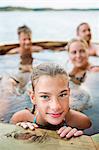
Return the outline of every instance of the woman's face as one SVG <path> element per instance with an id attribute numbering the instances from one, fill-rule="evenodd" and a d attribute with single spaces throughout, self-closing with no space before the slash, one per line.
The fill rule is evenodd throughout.
<path id="1" fill-rule="evenodd" d="M 37 122 L 41 124 L 45 123 L 49 123 L 55 125 L 57 125 L 61 123 L 65 117 L 68 112 L 69 108 L 69 92 L 68 81 L 65 75 L 57 75 L 53 77 L 46 75 L 42 76 L 41 76 L 35 85 L 34 98 L 35 103 L 36 103 L 38 114 L 39 114 L 37 118 L 39 118 Z M 44 121 L 39 121 L 42 120 Z"/>
<path id="2" fill-rule="evenodd" d="M 87 65 L 88 63 L 88 53 L 86 49 L 85 48 L 84 44 L 79 41 L 76 41 L 72 43 L 69 48 L 69 55 L 70 59 L 72 62 L 75 68 L 76 67 L 81 68 Z"/>

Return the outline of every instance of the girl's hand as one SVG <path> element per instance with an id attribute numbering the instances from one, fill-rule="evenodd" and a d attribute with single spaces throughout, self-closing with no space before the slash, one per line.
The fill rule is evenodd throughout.
<path id="1" fill-rule="evenodd" d="M 78 130 L 75 128 L 73 128 L 64 126 L 60 128 L 57 132 L 60 136 L 60 137 L 64 138 L 62 137 L 66 137 L 68 139 L 72 137 L 77 137 L 83 135 L 83 131 L 79 130 Z"/>
<path id="2" fill-rule="evenodd" d="M 23 127 L 24 129 L 28 129 L 28 128 L 32 130 L 35 130 L 33 129 L 38 128 L 38 125 L 30 122 L 20 122 L 15 125 L 17 125 Z"/>

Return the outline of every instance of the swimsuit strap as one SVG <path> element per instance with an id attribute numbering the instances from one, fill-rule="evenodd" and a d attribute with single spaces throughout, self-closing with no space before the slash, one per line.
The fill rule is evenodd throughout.
<path id="1" fill-rule="evenodd" d="M 37 124 L 36 123 L 36 116 L 34 116 L 33 123 Z"/>
<path id="2" fill-rule="evenodd" d="M 37 112 L 34 117 L 33 122 L 33 123 L 37 124 L 37 118 L 38 112 Z"/>
<path id="3" fill-rule="evenodd" d="M 46 126 L 47 125 L 43 126 L 45 125 L 41 125 L 36 122 L 37 118 L 37 114 L 35 117 L 34 115 L 33 123 L 38 125 L 40 129 L 41 128 L 51 130 L 57 130 L 61 127 L 63 126 L 67 127 L 65 120 L 64 119 L 62 123 L 58 125 L 53 125 L 49 124 Z"/>

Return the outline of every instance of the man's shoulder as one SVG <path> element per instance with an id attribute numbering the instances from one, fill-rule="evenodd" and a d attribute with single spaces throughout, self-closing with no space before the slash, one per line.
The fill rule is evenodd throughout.
<path id="1" fill-rule="evenodd" d="M 97 49 L 95 50 L 99 49 L 99 43 L 98 43 L 92 42 L 94 43 L 91 43 L 92 48 Z"/>
<path id="2" fill-rule="evenodd" d="M 97 57 L 98 55 L 99 57 L 99 43 L 92 43 L 92 47 L 91 50 L 92 48 L 95 52 Z"/>
<path id="3" fill-rule="evenodd" d="M 89 47 L 88 48 L 90 57 L 91 56 L 97 56 L 97 52 L 99 48 L 99 45 L 95 43 L 90 43 Z"/>
<path id="4" fill-rule="evenodd" d="M 14 48 L 10 50 L 7 54 L 14 54 L 19 53 L 20 47 L 16 47 L 18 48 Z"/>

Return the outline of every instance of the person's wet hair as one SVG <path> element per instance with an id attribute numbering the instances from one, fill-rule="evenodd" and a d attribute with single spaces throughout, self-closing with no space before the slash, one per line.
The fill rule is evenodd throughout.
<path id="1" fill-rule="evenodd" d="M 18 27 L 17 32 L 20 37 L 21 32 L 22 33 L 23 31 L 23 33 L 31 35 L 32 33 L 31 29 L 27 26 L 25 25 Z"/>

